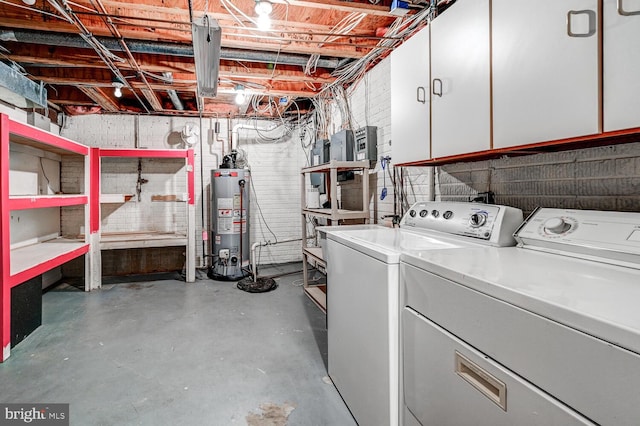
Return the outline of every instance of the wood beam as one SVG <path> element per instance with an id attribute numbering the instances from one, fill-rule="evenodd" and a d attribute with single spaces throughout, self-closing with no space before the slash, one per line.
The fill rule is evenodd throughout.
<path id="1" fill-rule="evenodd" d="M 8 46 L 12 53 L 5 56 L 28 68 L 34 66 L 64 68 L 100 69 L 107 70 L 106 66 L 95 54 L 92 50 L 49 46 L 43 46 L 14 43 Z M 315 75 L 306 75 L 301 67 L 284 65 L 249 62 L 240 64 L 234 61 L 223 60 L 220 64 L 219 73 L 220 78 L 247 80 L 255 81 L 260 80 L 291 82 L 308 82 L 314 84 L 330 83 L 336 80 L 327 70 L 317 69 Z M 195 66 L 191 58 L 169 56 L 165 55 L 134 54 L 134 58 L 142 70 L 158 74 L 165 72 L 173 72 L 177 79 L 190 80 L 195 80 Z M 120 70 L 134 71 L 129 63 L 120 64 Z M 103 79 L 105 74 L 97 74 L 96 79 Z M 74 72 L 74 69 L 68 69 L 66 73 Z"/>
<path id="2" fill-rule="evenodd" d="M 79 89 L 106 111 L 113 112 L 119 111 L 119 107 L 109 96 L 105 94 L 103 90 L 93 87 L 80 86 Z"/>

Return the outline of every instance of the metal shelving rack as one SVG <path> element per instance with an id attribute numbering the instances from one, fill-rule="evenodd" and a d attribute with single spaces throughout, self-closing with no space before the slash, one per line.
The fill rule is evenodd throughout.
<path id="1" fill-rule="evenodd" d="M 86 146 L 26 124 L 15 121 L 4 114 L 0 114 L 0 272 L 2 280 L 0 284 L 0 337 L 2 348 L 1 362 L 10 357 L 11 337 L 11 289 L 31 279 L 85 254 L 85 291 L 90 289 L 96 272 L 91 257 L 91 234 L 97 231 L 90 226 L 90 206 L 93 194 L 90 190 L 90 173 L 91 163 L 90 148 Z M 10 144 L 19 145 L 42 152 L 61 156 L 59 161 L 63 162 L 65 156 L 82 157 L 84 162 L 84 181 L 82 194 L 45 194 L 11 195 L 10 190 Z M 12 247 L 10 222 L 13 211 L 35 209 L 57 208 L 67 206 L 85 206 L 84 224 L 86 231 L 84 237 L 75 239 L 52 235 L 39 237 L 34 241 Z"/>
<path id="2" fill-rule="evenodd" d="M 301 211 L 302 233 L 303 281 L 303 288 L 308 297 L 321 309 L 326 313 L 326 285 L 310 285 L 308 281 L 309 263 L 313 262 L 319 269 L 326 269 L 327 265 L 321 247 L 307 245 L 307 218 L 312 217 L 326 218 L 332 226 L 338 225 L 345 220 L 363 220 L 367 224 L 370 216 L 369 205 L 369 185 L 368 172 L 370 164 L 368 160 L 360 161 L 340 161 L 332 160 L 327 163 L 301 169 Z M 353 210 L 341 209 L 338 205 L 337 194 L 338 172 L 357 171 L 363 173 L 362 186 L 362 210 Z M 327 194 L 331 202 L 331 208 L 308 208 L 306 194 L 306 175 L 312 173 L 324 173 L 327 178 Z"/>

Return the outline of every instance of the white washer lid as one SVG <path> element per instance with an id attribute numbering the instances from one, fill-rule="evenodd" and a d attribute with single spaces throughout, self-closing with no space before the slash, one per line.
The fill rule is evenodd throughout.
<path id="1" fill-rule="evenodd" d="M 519 248 L 498 248 L 489 247 L 431 251 L 425 251 L 403 255 L 402 261 L 511 304 L 640 354 L 640 310 L 637 305 L 640 298 L 640 270 Z"/>
<path id="2" fill-rule="evenodd" d="M 418 251 L 451 249 L 463 247 L 482 247 L 477 243 L 468 237 L 457 237 L 435 232 L 414 232 L 398 228 L 381 227 L 365 229 L 349 229 L 345 226 L 326 231 L 327 238 L 345 245 L 357 251 L 362 252 L 386 263 L 400 263 L 400 253 Z"/>

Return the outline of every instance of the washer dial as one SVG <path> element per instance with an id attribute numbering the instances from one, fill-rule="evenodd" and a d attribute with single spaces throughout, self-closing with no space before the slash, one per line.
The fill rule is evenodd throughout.
<path id="1" fill-rule="evenodd" d="M 476 212 L 478 213 L 474 213 L 470 216 L 469 221 L 470 225 L 474 228 L 478 228 L 482 226 L 486 223 L 487 219 L 487 213 L 485 212 Z"/>
<path id="2" fill-rule="evenodd" d="M 571 224 L 565 221 L 565 219 L 560 217 L 553 217 L 545 221 L 543 226 L 545 231 L 551 234 L 561 234 L 566 232 L 571 229 Z"/>

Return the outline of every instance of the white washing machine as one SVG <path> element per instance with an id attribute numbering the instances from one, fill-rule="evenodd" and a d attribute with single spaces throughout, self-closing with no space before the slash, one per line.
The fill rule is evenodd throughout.
<path id="1" fill-rule="evenodd" d="M 327 291 L 328 361 L 329 375 L 358 423 L 364 425 L 399 425 L 400 408 L 399 343 L 399 266 L 401 253 L 422 250 L 450 250 L 462 247 L 506 246 L 516 244 L 511 234 L 522 221 L 522 211 L 508 207 L 473 203 L 435 202 L 421 202 L 414 205 L 401 221 L 400 228 L 346 226 L 325 228 L 328 282 Z"/>
<path id="2" fill-rule="evenodd" d="M 486 247 L 407 253 L 401 256 L 402 306 L 402 353 L 404 400 L 404 423 L 408 425 L 492 425 L 569 425 L 574 424 L 639 425 L 640 418 L 640 213 L 628 213 L 551 209 L 539 209 L 528 218 L 516 233 L 517 247 L 498 249 Z"/>

